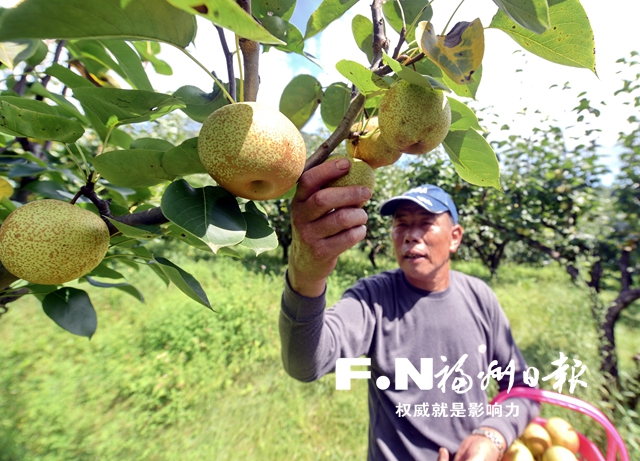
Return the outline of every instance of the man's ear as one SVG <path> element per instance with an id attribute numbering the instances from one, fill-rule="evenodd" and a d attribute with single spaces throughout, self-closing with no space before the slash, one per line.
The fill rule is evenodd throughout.
<path id="1" fill-rule="evenodd" d="M 455 254 L 460 244 L 464 233 L 464 229 L 458 224 L 455 224 L 451 229 L 451 234 L 452 238 L 450 246 L 450 252 Z"/>

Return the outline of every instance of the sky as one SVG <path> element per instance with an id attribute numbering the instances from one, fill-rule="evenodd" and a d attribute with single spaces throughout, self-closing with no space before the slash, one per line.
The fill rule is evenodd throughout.
<path id="1" fill-rule="evenodd" d="M 593 102 L 605 101 L 601 115 L 594 123 L 594 127 L 602 130 L 598 138 L 603 156 L 615 155 L 617 136 L 631 111 L 612 95 L 622 85 L 616 60 L 640 48 L 636 25 L 640 4 L 637 0 L 581 0 L 595 35 L 597 76 L 588 70 L 552 64 L 523 50 L 505 33 L 492 29 L 485 30 L 485 53 L 483 63 L 483 77 L 473 107 L 486 108 L 499 115 L 495 122 L 509 125 L 514 133 L 525 134 L 540 124 L 540 118 L 547 117 L 557 121 L 558 126 L 569 127 L 575 124 L 576 114 L 571 111 L 578 103 L 577 95 L 584 90 Z M 350 59 L 368 66 L 365 55 L 358 49 L 351 34 L 351 22 L 356 13 L 370 17 L 370 0 L 361 0 L 340 19 L 305 44 L 305 51 L 315 56 L 321 64 L 322 68 L 301 56 L 279 52 L 273 49 L 260 56 L 261 81 L 258 100 L 277 107 L 284 87 L 296 74 L 313 74 L 325 86 L 338 81 L 347 82 L 335 69 L 335 64 L 342 59 Z M 169 93 L 184 85 L 193 85 L 207 91 L 212 87 L 212 79 L 178 50 L 168 45 L 163 45 L 160 57 L 172 65 L 174 74 L 170 77 L 150 74 L 151 81 L 157 91 Z M 227 80 L 224 59 L 217 34 L 212 24 L 199 17 L 197 38 L 189 51 L 208 68 L 216 70 L 217 75 Z M 459 21 L 470 21 L 478 17 L 486 27 L 497 10 L 492 0 L 466 0 L 454 16 L 449 28 Z M 432 22 L 437 30 L 441 31 L 459 2 L 452 0 L 435 0 L 432 4 L 434 12 Z M 321 0 L 299 0 L 292 21 L 304 34 L 307 20 Z M 302 130 L 312 132 L 323 126 L 320 117 L 316 116 Z M 387 34 L 395 47 L 396 34 L 387 26 Z M 11 7 L 16 0 L 0 0 L 0 6 Z M 232 35 L 228 33 L 228 43 L 234 44 Z M 571 90 L 562 90 L 567 85 Z"/>

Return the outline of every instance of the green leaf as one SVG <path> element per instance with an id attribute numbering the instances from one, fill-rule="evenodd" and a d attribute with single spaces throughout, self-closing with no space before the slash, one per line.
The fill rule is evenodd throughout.
<path id="1" fill-rule="evenodd" d="M 134 139 L 128 133 L 115 127 L 111 132 L 109 139 L 109 144 L 120 147 L 127 150 Z M 109 131 L 109 129 L 98 118 L 92 111 L 86 111 L 86 116 L 89 121 L 91 126 L 96 132 L 102 141 L 104 142 Z"/>
<path id="2" fill-rule="evenodd" d="M 37 40 L 37 47 L 34 53 L 28 58 L 25 61 L 29 66 L 34 67 L 42 63 L 46 58 L 48 54 L 49 50 L 46 44 L 42 40 Z"/>
<path id="3" fill-rule="evenodd" d="M 182 242 L 199 250 L 207 252 L 207 253 L 214 254 L 211 248 L 203 241 L 199 238 L 186 231 L 173 223 L 169 223 L 166 227 L 165 231 L 167 236 L 174 238 Z M 225 247 L 218 250 L 218 254 L 220 254 L 220 251 L 229 247 Z"/>
<path id="4" fill-rule="evenodd" d="M 336 65 L 336 69 L 345 77 L 350 81 L 365 95 L 373 94 L 389 88 L 391 86 L 383 78 L 373 73 L 373 72 L 357 62 L 348 60 L 341 60 Z"/>
<path id="5" fill-rule="evenodd" d="M 373 59 L 373 22 L 368 18 L 358 14 L 352 19 L 352 32 L 358 48 L 365 53 L 369 62 L 371 63 Z"/>
<path id="6" fill-rule="evenodd" d="M 167 42 L 183 48 L 187 47 L 195 37 L 196 29 L 195 17 L 175 8 L 163 0 L 132 0 L 124 9 L 118 0 L 92 0 L 88 2 L 84 0 L 24 0 L 14 8 L 6 11 L 0 18 L 0 42 L 27 38 L 50 39 L 77 39 L 92 38 L 103 39 L 107 38 L 147 40 Z"/>
<path id="7" fill-rule="evenodd" d="M 107 263 L 107 260 L 103 260 L 98 266 L 91 271 L 88 275 L 95 277 L 99 277 L 113 279 L 125 279 L 124 275 L 117 271 L 109 267 Z"/>
<path id="8" fill-rule="evenodd" d="M 188 139 L 179 145 L 165 152 L 162 158 L 162 167 L 168 174 L 178 176 L 184 176 L 194 174 L 203 174 L 207 172 L 200 160 L 197 148 L 198 137 Z"/>
<path id="9" fill-rule="evenodd" d="M 42 101 L 14 96 L 0 96 L 0 101 L 3 101 L 22 109 L 39 113 L 49 115 L 58 115 L 57 110 L 53 107 Z"/>
<path id="10" fill-rule="evenodd" d="M 162 157 L 164 152 L 152 150 L 138 149 L 129 149 L 127 150 L 116 150 L 105 152 L 100 155 L 93 158 L 92 162 L 97 172 L 110 182 L 118 186 L 131 187 L 149 187 L 160 183 L 164 181 L 170 181 L 174 179 L 176 175 L 171 175 L 165 172 L 162 166 Z"/>
<path id="11" fill-rule="evenodd" d="M 19 63 L 28 59 L 38 50 L 38 46 L 41 42 L 38 40 L 31 39 L 29 40 L 18 40 L 14 42 L 8 42 L 0 43 L 0 62 L 6 65 L 9 69 L 13 69 Z"/>
<path id="12" fill-rule="evenodd" d="M 504 13 L 500 11 L 494 16 L 489 27 L 501 30 L 507 34 L 525 49 L 551 62 L 569 66 L 589 69 L 595 73 L 595 48 L 593 32 L 588 18 L 579 0 L 549 0 L 549 16 L 551 26 L 547 31 L 539 35 L 520 26 L 513 21 Z"/>
<path id="13" fill-rule="evenodd" d="M 413 84 L 428 88 L 438 89 L 445 91 L 451 91 L 447 87 L 435 79 L 427 75 L 422 75 L 408 67 L 403 65 L 389 56 L 383 51 L 383 62 L 391 68 L 400 78 Z"/>
<path id="14" fill-rule="evenodd" d="M 78 110 L 75 105 L 68 100 L 63 96 L 55 93 L 52 93 L 48 90 L 38 81 L 35 81 L 29 87 L 29 92 L 34 94 L 43 98 L 48 98 L 57 103 L 55 107 L 58 113 L 69 118 L 74 118 L 81 123 L 85 125 L 89 124 L 88 119 L 80 112 Z"/>
<path id="15" fill-rule="evenodd" d="M 310 75 L 297 75 L 286 86 L 280 98 L 279 109 L 284 115 L 288 117 L 299 130 L 307 123 L 316 110 L 323 98 L 322 86 L 316 78 Z"/>
<path id="16" fill-rule="evenodd" d="M 215 253 L 222 247 L 235 245 L 243 240 L 246 234 L 247 226 L 238 204 L 234 196 L 221 187 L 207 186 L 203 188 L 194 189 L 185 180 L 177 180 L 167 187 L 162 198 L 161 206 L 164 216 L 178 226 L 204 241 Z"/>
<path id="17" fill-rule="evenodd" d="M 312 14 L 307 23 L 305 34 L 305 40 L 314 36 L 326 28 L 331 23 L 339 18 L 351 8 L 359 0 L 323 0 L 319 6 Z"/>
<path id="18" fill-rule="evenodd" d="M 42 301 L 42 306 L 44 311 L 57 325 L 73 334 L 86 337 L 91 338 L 97 329 L 97 318 L 95 310 L 88 295 L 85 291 L 68 287 L 64 287 L 46 295 Z"/>
<path id="19" fill-rule="evenodd" d="M 433 15 L 433 11 L 430 5 L 423 0 L 400 0 L 402 13 L 398 4 L 398 0 L 386 0 L 383 4 L 382 11 L 390 26 L 399 34 L 403 26 L 402 16 L 403 11 L 407 29 L 418 17 L 416 22 L 425 21 L 430 21 Z M 407 42 L 415 41 L 415 27 L 407 34 Z"/>
<path id="20" fill-rule="evenodd" d="M 499 164 L 493 150 L 484 137 L 472 129 L 465 131 L 450 131 L 443 143 L 444 146 L 459 176 L 464 180 L 475 185 L 485 187 L 493 187 L 501 191 Z"/>
<path id="21" fill-rule="evenodd" d="M 174 97 L 180 99 L 186 106 L 180 109 L 191 119 L 201 123 L 205 121 L 208 116 L 216 110 L 228 104 L 230 102 L 217 84 L 216 85 L 213 92 L 207 93 L 194 86 L 188 85 L 181 87 L 173 93 Z M 228 89 L 228 85 L 224 86 Z"/>
<path id="22" fill-rule="evenodd" d="M 252 14 L 256 17 L 261 20 L 266 17 L 275 16 L 280 17 L 285 20 L 289 21 L 293 15 L 296 4 L 296 0 L 251 0 Z"/>
<path id="23" fill-rule="evenodd" d="M 49 68 L 45 70 L 45 73 L 54 77 L 71 89 L 74 89 L 80 87 L 94 87 L 94 85 L 88 80 L 72 71 L 71 70 L 56 63 L 53 63 Z"/>
<path id="24" fill-rule="evenodd" d="M 103 40 L 102 43 L 116 58 L 120 67 L 125 75 L 127 80 L 134 89 L 153 91 L 153 88 L 143 67 L 139 55 L 133 50 L 129 44 L 121 40 Z"/>
<path id="25" fill-rule="evenodd" d="M 100 282 L 96 280 L 89 276 L 86 276 L 87 282 L 93 286 L 104 288 L 114 288 L 124 292 L 132 296 L 138 300 L 143 303 L 145 302 L 144 297 L 140 291 L 135 287 L 128 283 L 110 283 Z"/>
<path id="26" fill-rule="evenodd" d="M 172 111 L 186 106 L 182 101 L 169 95 L 140 90 L 128 90 L 108 88 L 98 88 L 81 87 L 73 89 L 74 95 L 86 109 L 91 111 L 99 118 L 100 122 L 108 127 L 118 124 L 138 123 L 157 119 Z"/>
<path id="27" fill-rule="evenodd" d="M 457 96 L 472 98 L 474 99 L 481 81 L 482 73 L 482 66 L 481 64 L 473 75 L 474 81 L 466 84 L 459 84 L 450 79 L 447 75 L 443 73 L 441 69 L 430 60 L 426 57 L 414 64 L 417 72 L 424 75 L 428 75 L 432 77 L 454 92 Z"/>
<path id="28" fill-rule="evenodd" d="M 111 218 L 107 218 L 124 236 L 136 239 L 147 240 L 154 239 L 162 236 L 159 226 L 142 226 L 136 227 L 127 225 L 116 220 Z"/>
<path id="29" fill-rule="evenodd" d="M 176 147 L 168 141 L 163 139 L 153 138 L 138 138 L 131 142 L 130 147 L 132 149 L 141 149 L 152 150 L 164 152 Z"/>
<path id="30" fill-rule="evenodd" d="M 273 35 L 285 43 L 285 45 L 275 47 L 280 50 L 293 52 L 304 56 L 304 39 L 301 32 L 292 24 L 280 17 L 276 16 L 266 16 L 261 19 L 262 25 Z"/>
<path id="31" fill-rule="evenodd" d="M 143 60 L 151 63 L 156 73 L 169 76 L 173 74 L 171 66 L 166 62 L 156 57 L 156 55 L 161 52 L 160 43 L 148 41 L 136 41 L 131 42 Z"/>
<path id="32" fill-rule="evenodd" d="M 184 293 L 193 300 L 212 310 L 213 310 L 206 294 L 197 280 L 191 275 L 167 259 L 160 257 L 155 257 L 154 261 L 168 278 L 172 282 Z"/>
<path id="33" fill-rule="evenodd" d="M 436 34 L 431 23 L 427 21 L 419 22 L 416 28 L 416 39 L 420 50 L 432 61 L 451 79 L 459 84 L 468 84 L 474 82 L 474 74 L 482 63 L 484 52 L 484 29 L 479 19 L 469 22 L 458 22 L 446 36 Z"/>
<path id="34" fill-rule="evenodd" d="M 114 60 L 101 41 L 95 40 L 75 40 L 67 43 L 66 47 L 70 54 L 72 59 L 77 59 L 84 65 L 87 71 L 91 76 L 90 78 L 102 84 L 106 81 L 112 87 L 117 87 L 120 85 L 113 85 L 111 76 L 106 75 L 109 69 L 113 70 L 121 77 L 127 81 L 127 76 L 118 63 Z"/>
<path id="35" fill-rule="evenodd" d="M 272 35 L 264 28 L 256 22 L 254 18 L 245 11 L 233 0 L 198 0 L 198 3 L 191 0 L 168 0 L 169 3 L 192 14 L 197 14 L 206 18 L 216 25 L 232 31 L 241 37 L 254 41 L 266 44 L 281 45 L 285 45 L 282 41 Z"/>
<path id="36" fill-rule="evenodd" d="M 522 27 L 538 34 L 545 32 L 550 27 L 549 8 L 546 0 L 493 0 L 505 14 Z"/>
<path id="37" fill-rule="evenodd" d="M 331 83 L 325 90 L 321 106 L 321 116 L 324 123 L 328 130 L 333 132 L 336 128 L 346 113 L 350 103 L 350 96 L 351 92 L 348 86 L 341 82 Z"/>
<path id="38" fill-rule="evenodd" d="M 247 226 L 247 232 L 243 241 L 238 246 L 252 250 L 256 256 L 266 251 L 274 249 L 278 247 L 278 240 L 275 231 L 271 228 L 267 219 L 254 212 L 246 211 L 242 213 L 245 219 Z"/>
<path id="39" fill-rule="evenodd" d="M 55 115 L 50 114 L 50 112 L 30 110 L 8 102 L 8 97 L 2 97 L 0 100 L 0 132 L 20 137 L 24 137 L 69 143 L 73 143 L 83 135 L 84 129 L 80 123 Z M 24 107 L 24 103 L 20 102 L 21 106 Z"/>
<path id="40" fill-rule="evenodd" d="M 475 112 L 463 103 L 453 98 L 448 98 L 451 109 L 451 122 L 450 131 L 466 131 L 470 129 L 474 129 L 479 131 L 483 131 L 479 123 Z"/>

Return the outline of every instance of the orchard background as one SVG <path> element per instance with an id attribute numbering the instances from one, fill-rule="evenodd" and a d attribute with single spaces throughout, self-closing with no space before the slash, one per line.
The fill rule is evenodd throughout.
<path id="1" fill-rule="evenodd" d="M 340 150 L 354 120 L 375 113 L 380 97 L 398 78 L 448 91 L 454 122 L 441 148 L 424 156 L 403 156 L 396 164 L 376 170 L 377 187 L 369 204 L 368 238 L 342 258 L 330 281 L 330 302 L 358 278 L 392 266 L 387 222 L 375 212 L 383 199 L 426 181 L 450 190 L 459 208 L 466 242 L 453 267 L 489 280 L 503 305 L 528 362 L 547 376 L 561 352 L 588 365 L 587 388 L 577 388 L 576 395 L 602 408 L 617 425 L 633 453 L 640 450 L 637 405 L 640 394 L 637 258 L 640 119 L 633 115 L 640 103 L 636 53 L 619 45 L 602 58 L 617 71 L 615 90 L 603 96 L 596 90 L 583 90 L 597 69 L 590 6 L 577 0 L 483 1 L 481 25 L 464 9 L 418 1 L 274 1 L 94 0 L 26 0 L 15 8 L 0 11 L 0 193 L 0 220 L 25 202 L 48 198 L 71 201 L 106 218 L 112 234 L 109 254 L 94 271 L 64 286 L 33 285 L 0 269 L 0 459 L 361 459 L 366 441 L 366 392 L 336 393 L 331 375 L 310 386 L 294 382 L 281 371 L 276 325 L 290 232 L 288 201 L 292 194 L 259 203 L 233 197 L 205 175 L 196 150 L 199 126 L 211 112 L 229 103 L 228 93 L 238 101 L 267 101 L 287 115 L 306 137 L 309 167 Z M 551 61 L 553 85 L 545 91 L 566 110 L 561 118 L 508 91 L 481 94 L 485 86 L 542 94 L 533 82 L 512 86 L 543 60 Z M 449 37 L 466 59 L 438 60 L 438 54 L 451 51 L 443 38 L 428 50 L 414 40 L 418 23 L 432 20 L 435 32 Z M 481 59 L 495 47 L 513 47 L 523 50 L 513 57 L 525 71 L 499 75 Z M 585 418 L 556 408 L 544 408 L 544 415 L 561 414 L 600 444 L 604 435 Z M 97 313 L 98 323 L 80 325 L 91 342 L 62 330 L 78 331 L 78 321 L 64 314 L 70 311 Z M 615 144 L 601 122 L 610 106 L 617 106 Z M 323 49 L 318 38 L 339 32 L 345 45 Z M 195 57 L 194 41 L 205 54 L 222 56 L 210 68 Z M 611 26 L 602 41 L 621 33 Z M 261 67 L 273 61 L 295 65 Z M 512 111 L 502 101 L 523 105 Z M 359 56 L 346 55 L 355 43 Z"/>

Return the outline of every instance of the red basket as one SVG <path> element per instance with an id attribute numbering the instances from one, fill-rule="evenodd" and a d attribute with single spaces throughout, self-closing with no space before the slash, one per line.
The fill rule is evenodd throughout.
<path id="1" fill-rule="evenodd" d="M 585 461 L 615 461 L 618 453 L 621 461 L 629 461 L 629 455 L 622 438 L 613 425 L 600 410 L 588 403 L 577 398 L 550 391 L 521 387 L 513 387 L 509 392 L 505 391 L 501 392 L 492 400 L 491 404 L 498 404 L 509 398 L 519 397 L 556 405 L 580 412 L 589 416 L 601 425 L 606 431 L 608 441 L 606 459 L 594 443 L 582 434 L 578 433 L 580 444 L 579 453 Z M 534 422 L 545 425 L 547 421 L 543 418 L 535 418 Z"/>

